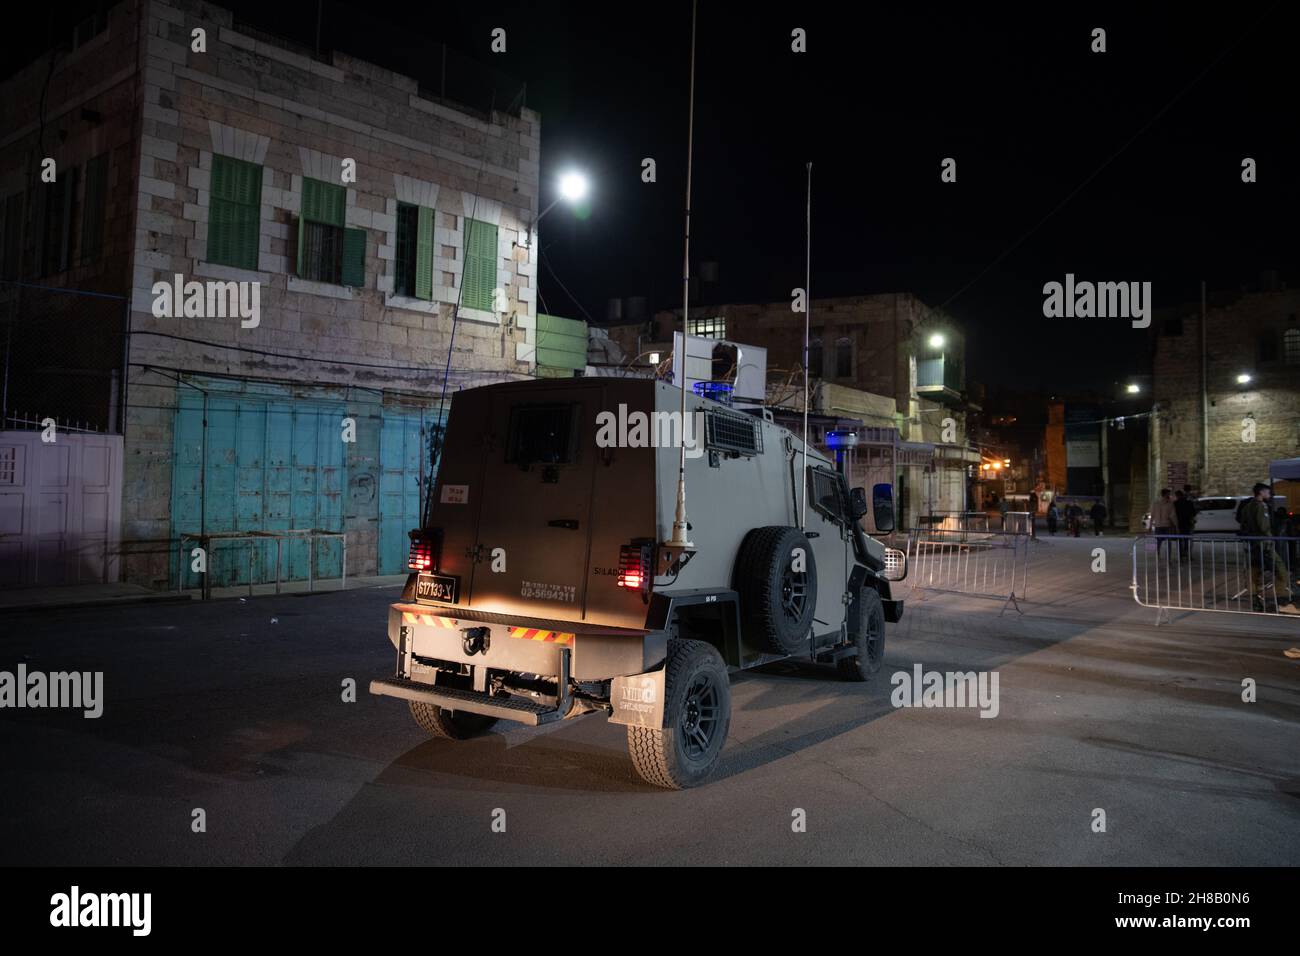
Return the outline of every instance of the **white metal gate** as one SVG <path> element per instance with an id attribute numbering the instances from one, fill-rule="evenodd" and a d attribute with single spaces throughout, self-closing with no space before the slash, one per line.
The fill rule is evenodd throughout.
<path id="1" fill-rule="evenodd" d="M 52 442 L 43 442 L 39 431 L 0 431 L 0 587 L 112 582 L 118 580 L 122 489 L 122 436 L 56 432 Z"/>

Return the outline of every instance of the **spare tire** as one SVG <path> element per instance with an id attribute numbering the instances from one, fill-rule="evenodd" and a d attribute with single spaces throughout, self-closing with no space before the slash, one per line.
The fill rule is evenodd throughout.
<path id="1" fill-rule="evenodd" d="M 771 526 L 752 529 L 742 541 L 735 566 L 734 584 L 739 600 L 743 635 L 748 643 L 778 654 L 795 654 L 808 649 L 817 595 L 817 581 L 814 555 L 808 540 L 799 529 L 785 526 Z"/>

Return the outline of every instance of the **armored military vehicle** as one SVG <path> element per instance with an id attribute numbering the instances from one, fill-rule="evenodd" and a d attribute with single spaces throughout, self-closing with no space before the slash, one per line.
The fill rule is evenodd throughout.
<path id="1" fill-rule="evenodd" d="M 401 600 L 389 609 L 388 634 L 397 651 L 396 675 L 371 682 L 371 693 L 406 699 L 418 725 L 435 737 L 464 740 L 502 719 L 537 725 L 599 711 L 627 728 L 628 750 L 638 773 L 652 784 L 677 789 L 700 783 L 716 768 L 732 713 L 728 672 L 794 656 L 834 665 L 848 680 L 867 681 L 883 663 L 884 623 L 899 621 L 904 603 L 891 597 L 890 581 L 906 573 L 904 557 L 863 533 L 859 520 L 868 510 L 864 489 L 850 489 L 836 465 L 769 418 L 687 393 L 685 419 L 680 417 L 681 391 L 653 380 L 594 378 L 504 383 L 455 394 L 424 527 L 411 532 L 410 575 Z M 672 537 L 682 442 L 686 443 L 687 540 Z M 877 530 L 892 529 L 893 509 L 888 485 L 879 485 L 874 500 Z"/>

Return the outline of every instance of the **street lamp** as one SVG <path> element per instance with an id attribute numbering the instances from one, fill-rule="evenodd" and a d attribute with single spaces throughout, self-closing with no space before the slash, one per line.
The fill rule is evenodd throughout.
<path id="1" fill-rule="evenodd" d="M 561 197 L 569 202 L 579 201 L 585 197 L 589 188 L 588 180 L 584 175 L 576 171 L 569 171 L 562 175 L 559 181 L 559 188 Z"/>
<path id="2" fill-rule="evenodd" d="M 1139 384 L 1135 383 L 1129 383 L 1126 388 L 1126 392 L 1129 394 L 1138 394 L 1141 392 L 1141 388 Z"/>
<path id="3" fill-rule="evenodd" d="M 1243 372 L 1238 374 L 1236 377 L 1236 383 L 1239 385 L 1245 385 L 1250 383 L 1253 379 L 1251 374 Z"/>
<path id="4" fill-rule="evenodd" d="M 586 175 L 576 170 L 570 170 L 562 173 L 557 183 L 559 195 L 534 219 L 530 221 L 521 245 L 527 247 L 531 244 L 532 234 L 543 217 L 562 201 L 571 205 L 580 201 L 586 197 L 590 188 L 590 183 Z"/>
<path id="5" fill-rule="evenodd" d="M 934 333 L 929 337 L 928 342 L 929 347 L 936 350 L 943 348 L 946 343 L 946 339 L 944 335 L 940 333 Z"/>

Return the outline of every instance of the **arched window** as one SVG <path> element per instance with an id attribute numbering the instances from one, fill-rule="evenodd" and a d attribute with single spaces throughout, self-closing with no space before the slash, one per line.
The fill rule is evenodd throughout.
<path id="1" fill-rule="evenodd" d="M 1300 329 L 1293 328 L 1286 330 L 1283 336 L 1283 353 L 1285 364 L 1294 365 L 1300 364 Z"/>
<path id="2" fill-rule="evenodd" d="M 852 340 L 846 337 L 838 339 L 835 350 L 836 378 L 852 378 L 854 373 L 853 366 L 853 359 Z"/>
<path id="3" fill-rule="evenodd" d="M 823 375 L 823 347 L 821 339 L 812 339 L 809 344 L 809 376 L 820 377 Z"/>

